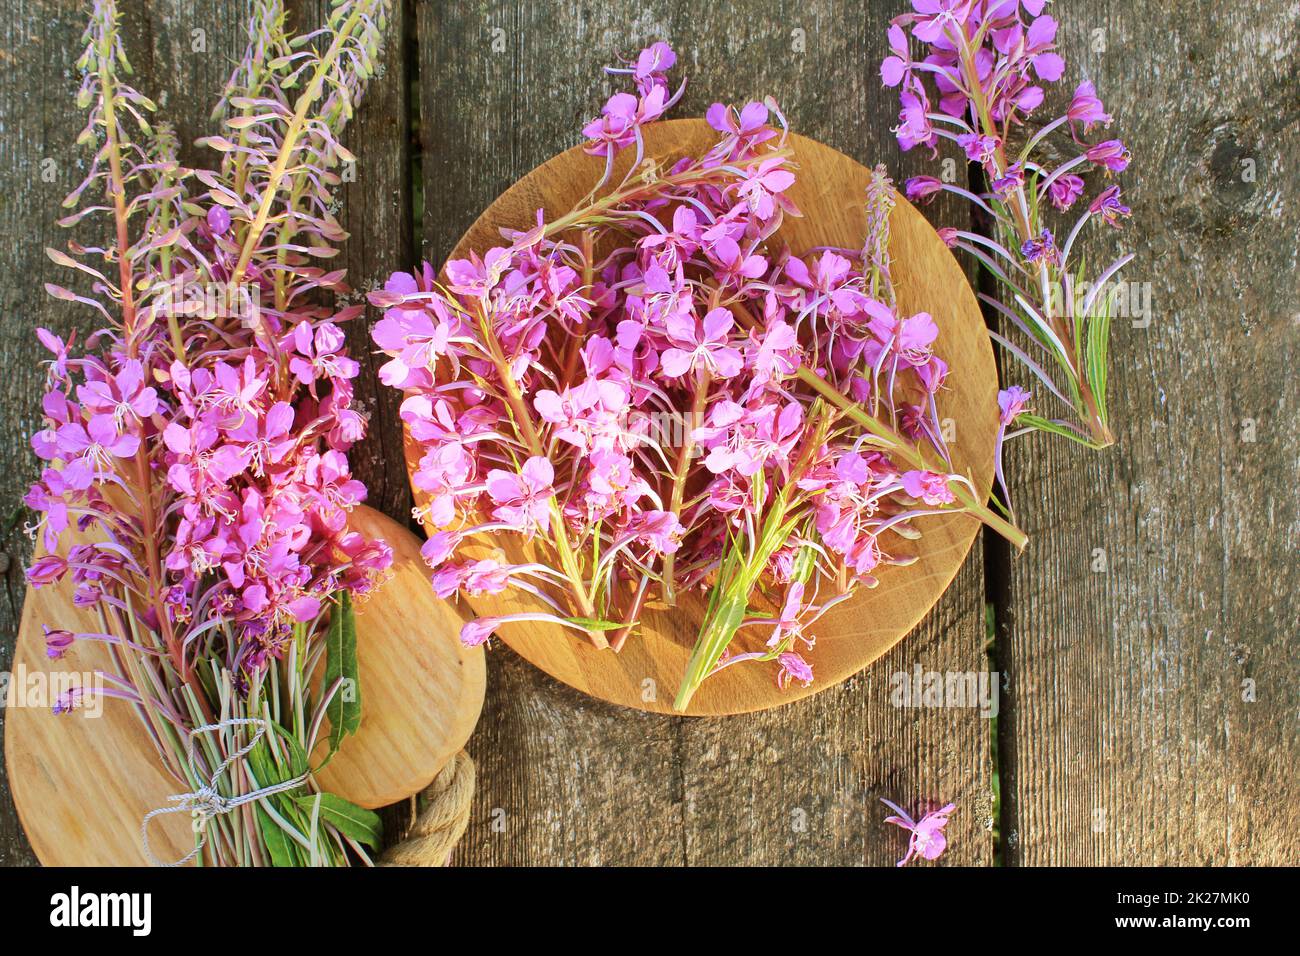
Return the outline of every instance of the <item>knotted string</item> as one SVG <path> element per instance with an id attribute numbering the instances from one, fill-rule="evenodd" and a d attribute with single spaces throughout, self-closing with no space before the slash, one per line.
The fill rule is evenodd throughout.
<path id="1" fill-rule="evenodd" d="M 192 729 L 187 736 L 186 755 L 191 769 L 198 773 L 195 752 L 195 742 L 198 734 L 237 726 L 256 725 L 258 728 L 247 744 L 227 757 L 213 771 L 207 784 L 190 793 L 170 795 L 166 798 L 174 806 L 162 807 L 151 811 L 143 818 L 141 832 L 145 853 L 153 865 L 161 867 L 181 867 L 196 857 L 206 845 L 207 838 L 206 823 L 214 817 L 226 814 L 246 804 L 301 786 L 309 777 L 308 773 L 252 792 L 235 796 L 224 796 L 218 789 L 219 778 L 237 761 L 242 760 L 257 744 L 265 734 L 268 724 L 261 718 L 228 718 L 217 723 L 204 725 Z M 159 860 L 150 849 L 148 830 L 152 818 L 178 812 L 188 812 L 200 825 L 194 829 L 202 835 L 194 848 L 182 858 L 170 863 Z"/>

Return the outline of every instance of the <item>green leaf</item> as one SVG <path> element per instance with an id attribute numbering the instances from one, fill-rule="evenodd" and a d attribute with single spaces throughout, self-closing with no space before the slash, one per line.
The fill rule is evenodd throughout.
<path id="1" fill-rule="evenodd" d="M 1016 417 L 1016 424 L 1065 437 L 1078 443 L 1090 447 L 1095 447 L 1091 441 L 1074 430 L 1068 427 L 1032 414 L 1023 413 Z"/>
<path id="2" fill-rule="evenodd" d="M 626 626 L 625 624 L 592 618 L 582 617 L 567 617 L 566 621 L 584 629 L 592 631 L 609 631 L 619 629 Z"/>
<path id="3" fill-rule="evenodd" d="M 382 841 L 382 822 L 378 814 L 360 807 L 335 794 L 321 793 L 312 796 L 302 795 L 294 797 L 295 802 L 309 814 L 319 800 L 319 813 L 321 818 L 332 825 L 341 833 L 372 848 L 378 848 Z"/>
<path id="4" fill-rule="evenodd" d="M 330 742 L 330 754 L 338 750 L 344 736 L 355 733 L 360 726 L 361 704 L 357 665 L 355 620 L 349 591 L 342 591 L 337 599 L 327 634 L 325 688 L 332 687 L 341 677 L 344 682 L 331 699 L 327 707 L 327 715 L 331 723 Z"/>
<path id="5" fill-rule="evenodd" d="M 268 850 L 273 867 L 293 867 L 298 865 L 298 856 L 295 845 L 288 837 L 281 828 L 261 806 L 256 806 L 256 814 L 264 845 Z"/>
<path id="6" fill-rule="evenodd" d="M 1092 387 L 1100 417 L 1104 423 L 1107 419 L 1106 401 L 1108 346 L 1111 323 L 1111 298 L 1107 295 L 1098 299 L 1096 315 L 1089 320 L 1086 356 L 1089 382 Z"/>

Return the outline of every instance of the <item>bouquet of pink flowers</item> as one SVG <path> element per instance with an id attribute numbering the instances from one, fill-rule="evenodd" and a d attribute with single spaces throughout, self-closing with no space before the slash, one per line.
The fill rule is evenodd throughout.
<path id="1" fill-rule="evenodd" d="M 370 301 L 386 310 L 373 338 L 390 359 L 380 375 L 407 394 L 400 413 L 422 453 L 413 481 L 426 500 L 416 515 L 435 530 L 423 550 L 440 596 L 525 592 L 537 610 L 470 621 L 462 640 L 478 644 L 504 623 L 537 619 L 584 633 L 595 645 L 619 647 L 634 628 L 648 595 L 671 605 L 682 587 L 707 590 L 709 606 L 674 705 L 680 711 L 708 676 L 744 660 L 774 661 L 779 683 L 814 677 L 801 650 L 814 641 L 810 627 L 828 608 L 875 580 L 882 567 L 911 561 L 897 543 L 918 536 L 927 515 L 968 512 L 1017 543 L 1024 538 L 952 464 L 934 404 L 948 370 L 932 349 L 941 330 L 931 315 L 900 313 L 890 279 L 888 220 L 895 193 L 879 169 L 865 198 L 871 226 L 857 249 L 789 250 L 779 238 L 783 217 L 799 213 L 786 195 L 796 178 L 785 120 L 773 100 L 707 111 L 718 140 L 710 150 L 666 164 L 645 160 L 642 130 L 677 100 L 665 76 L 676 60 L 668 45 L 657 42 L 616 73 L 630 75 L 635 91 L 615 94 L 585 130 L 588 152 L 606 158 L 605 174 L 578 208 L 505 235 L 505 244 L 447 264 L 441 283 L 427 263 L 419 274 L 397 273 Z M 737 653 L 731 643 L 741 628 L 762 628 L 763 650 Z M 487 555 L 467 553 L 466 546 L 489 535 L 508 543 Z M 614 182 L 615 156 L 624 149 L 635 152 L 626 175 Z"/>
<path id="2" fill-rule="evenodd" d="M 1024 412 L 1030 394 L 1014 385 L 1002 397 L 1003 426 L 1016 422 L 1023 431 L 1044 430 L 1099 449 L 1113 443 L 1106 405 L 1106 377 L 1113 297 L 1120 291 L 1115 278 L 1132 257 L 1129 253 L 1108 264 L 1092 282 L 1072 253 L 1085 224 L 1093 218 L 1117 229 L 1129 214 L 1118 185 L 1107 183 L 1085 204 L 1088 185 L 1081 174 L 1095 169 L 1107 177 L 1126 169 L 1132 157 L 1120 139 L 1107 139 L 1088 144 L 1082 137 L 1112 122 L 1090 81 L 1078 83 L 1066 112 L 1035 129 L 1028 126 L 1029 117 L 1046 100 L 1044 86 L 1062 78 L 1066 65 L 1055 49 L 1056 21 L 1043 13 L 1046 0 L 913 0 L 914 12 L 896 17 L 887 34 L 891 52 L 879 69 L 885 85 L 900 88 L 901 113 L 896 135 L 902 150 L 924 145 L 936 156 L 940 140 L 951 141 L 980 172 L 988 188 L 980 194 L 930 176 L 913 177 L 904 185 L 909 199 L 927 201 L 944 190 L 964 198 L 992 223 L 992 236 L 948 227 L 940 232 L 951 247 L 962 249 L 990 273 L 1004 293 L 1000 298 L 981 293 L 981 299 L 1016 330 L 1021 344 L 997 332 L 990 333 L 1071 415 L 1049 419 Z M 1069 129 L 1072 157 L 1051 169 L 1038 155 L 1053 133 Z M 1077 207 L 1084 210 L 1064 232 L 1050 220 Z"/>
<path id="3" fill-rule="evenodd" d="M 125 82 L 130 67 L 120 42 L 115 2 L 97 0 L 85 40 L 79 101 L 90 113 L 81 141 L 94 150 L 89 175 L 68 198 L 66 226 L 101 217 L 111 225 L 106 242 L 48 251 L 53 261 L 90 277 L 89 295 L 50 285 L 53 296 L 91 306 L 104 322 L 79 351 L 46 329 L 37 332 L 51 353 L 43 428 L 32 440 L 45 469 L 27 496 L 45 552 L 28 571 L 34 587 L 71 581 L 75 604 L 98 617 L 98 632 L 46 631 L 49 657 L 60 658 L 73 641 L 104 641 L 115 663 L 102 692 L 133 704 L 168 770 L 189 791 L 163 812 L 188 811 L 196 820 L 193 858 L 204 864 L 344 864 L 379 839 L 379 818 L 316 786 L 309 756 L 328 732 L 330 755 L 361 718 L 351 601 L 374 588 L 392 559 L 388 546 L 349 530 L 348 513 L 367 493 L 349 473 L 347 449 L 365 433 L 365 418 L 350 405 L 358 364 L 346 356 L 339 324 L 359 314 L 360 306 L 334 312 L 321 293 L 343 289 L 343 274 L 320 266 L 345 236 L 331 209 L 339 164 L 354 159 L 338 138 L 374 67 L 387 8 L 385 0 L 337 0 L 324 29 L 304 36 L 289 36 L 280 0 L 258 0 L 249 28 L 249 45 L 218 106 L 225 131 L 204 141 L 222 156 L 215 169 L 184 169 L 170 128 L 149 119 L 155 105 Z M 58 704 L 65 711 L 77 707 L 78 690 Z M 313 692 L 313 675 L 324 666 L 324 686 Z"/>

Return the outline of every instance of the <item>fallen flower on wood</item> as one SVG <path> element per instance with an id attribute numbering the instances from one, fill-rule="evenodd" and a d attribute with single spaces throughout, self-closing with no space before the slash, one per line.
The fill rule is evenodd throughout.
<path id="1" fill-rule="evenodd" d="M 947 839 L 944 831 L 949 817 L 956 809 L 955 804 L 949 803 L 936 810 L 927 813 L 918 821 L 914 821 L 910 815 L 889 800 L 882 798 L 881 802 L 893 810 L 895 815 L 886 818 L 884 822 L 894 824 L 908 831 L 910 836 L 906 855 L 896 863 L 898 867 L 904 866 L 918 855 L 927 860 L 936 860 L 947 848 Z"/>

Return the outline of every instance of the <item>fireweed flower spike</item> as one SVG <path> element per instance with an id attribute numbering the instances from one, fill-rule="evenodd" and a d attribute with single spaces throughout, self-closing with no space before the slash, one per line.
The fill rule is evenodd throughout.
<path id="1" fill-rule="evenodd" d="M 909 562 L 900 544 L 922 532 L 926 515 L 967 510 L 1021 545 L 1024 535 L 985 505 L 947 459 L 935 401 L 948 369 L 932 350 L 943 329 L 929 314 L 899 314 L 890 279 L 887 224 L 895 193 L 881 170 L 865 199 L 872 227 L 861 249 L 794 251 L 775 238 L 786 215 L 798 213 L 787 195 L 795 180 L 784 118 L 773 101 L 711 106 L 706 117 L 719 138 L 704 154 L 642 164 L 642 129 L 673 101 L 666 74 L 677 58 L 660 42 L 614 73 L 633 77 L 635 93 L 616 93 L 584 131 L 589 152 L 608 158 L 604 174 L 579 206 L 549 222 L 540 214 L 497 246 L 448 263 L 441 283 L 430 266 L 393 276 L 369 301 L 384 312 L 373 338 L 388 358 L 383 381 L 406 392 L 400 414 L 422 451 L 413 478 L 424 502 L 415 514 L 433 532 L 424 552 L 440 595 L 519 592 L 539 610 L 467 624 L 461 638 L 476 645 L 513 620 L 546 621 L 587 634 L 594 645 L 619 647 L 632 634 L 647 600 L 672 604 L 681 589 L 708 590 L 711 604 L 675 702 L 682 710 L 708 675 L 741 662 L 767 661 L 780 685 L 811 683 L 809 624 L 887 566 Z M 731 643 L 741 629 L 755 634 L 763 650 L 741 653 Z M 623 150 L 633 153 L 630 171 L 618 179 L 613 159 Z M 751 610 L 759 602 L 784 609 L 776 620 Z M 475 539 L 494 548 L 489 560 L 467 551 Z"/>
<path id="2" fill-rule="evenodd" d="M 77 605 L 98 615 L 99 631 L 77 634 L 46 628 L 47 654 L 58 659 L 78 640 L 108 644 L 116 669 L 102 675 L 106 694 L 133 701 L 168 771 L 189 787 L 250 744 L 246 725 L 269 720 L 276 730 L 227 776 L 232 797 L 305 775 L 305 783 L 259 803 L 256 814 L 223 814 L 207 820 L 200 855 L 204 865 L 343 863 L 374 839 L 373 818 L 360 808 L 313 817 L 316 793 L 307 762 L 329 720 L 330 754 L 359 721 L 359 708 L 339 695 L 349 667 L 326 647 L 326 629 L 348 642 L 352 601 L 373 589 L 392 560 L 389 548 L 348 530 L 348 511 L 365 498 L 365 488 L 350 475 L 347 448 L 364 433 L 364 418 L 350 406 L 357 364 L 345 355 L 340 325 L 358 310 L 333 310 L 314 290 L 342 291 L 344 275 L 318 266 L 345 236 L 331 212 L 337 165 L 353 159 L 338 139 L 373 67 L 388 6 L 383 0 L 335 1 L 323 30 L 291 37 L 280 0 L 256 0 L 247 47 L 217 110 L 223 132 L 201 141 L 216 151 L 215 169 L 182 168 L 170 129 L 149 119 L 155 105 L 129 85 L 115 2 L 98 0 L 86 32 L 79 103 L 90 111 L 82 142 L 94 149 L 89 174 L 68 199 L 66 226 L 102 215 L 113 237 L 102 250 L 48 251 L 52 261 L 96 276 L 92 297 L 49 285 L 56 298 L 92 305 L 105 323 L 80 353 L 45 329 L 36 333 L 51 354 L 43 427 L 32 439 L 44 470 L 26 498 L 47 552 L 27 572 L 34 588 L 71 580 Z M 205 745 L 200 769 L 184 753 L 191 729 L 218 721 L 224 728 Z M 318 693 L 308 679 L 323 659 L 340 677 Z M 60 557 L 53 553 L 73 524 L 84 535 Z M 79 702 L 74 694 L 58 706 L 65 713 Z"/>
<path id="3" fill-rule="evenodd" d="M 884 822 L 894 824 L 910 832 L 907 854 L 896 865 L 900 867 L 904 866 L 918 855 L 927 860 L 937 859 L 946 849 L 947 841 L 944 829 L 948 822 L 948 818 L 956 809 L 955 804 L 949 803 L 937 810 L 925 814 L 919 822 L 915 821 L 904 811 L 891 801 L 882 798 L 881 802 L 894 811 L 894 815 L 887 817 Z"/>
<path id="4" fill-rule="evenodd" d="M 1066 64 L 1053 47 L 1058 23 L 1044 12 L 1044 0 L 912 0 L 913 11 L 895 18 L 887 33 L 890 55 L 881 63 L 881 81 L 900 90 L 900 122 L 895 134 L 903 151 L 922 143 L 936 153 L 939 140 L 951 140 L 967 160 L 980 166 L 990 191 L 977 194 L 923 175 L 906 182 L 907 197 L 923 202 L 942 190 L 960 195 L 993 219 L 994 237 L 953 230 L 945 238 L 950 246 L 965 250 L 994 275 L 1004 295 L 999 299 L 982 294 L 980 298 L 1017 328 L 1020 345 L 995 332 L 994 338 L 1026 366 L 1068 413 L 1063 419 L 1021 414 L 1023 430 L 1046 430 L 1097 448 L 1113 443 L 1106 402 L 1107 354 L 1114 287 L 1104 291 L 1132 256 L 1121 256 L 1090 283 L 1071 251 L 1082 226 L 1092 216 L 1115 228 L 1128 213 L 1117 186 L 1108 184 L 1096 199 L 1079 206 L 1090 180 L 1125 171 L 1132 157 L 1119 139 L 1086 142 L 1098 127 L 1109 127 L 1112 121 L 1090 80 L 1078 84 L 1065 114 L 1040 124 L 1032 116 L 1045 99 L 1045 86 L 1062 79 Z M 1054 132 L 1065 128 L 1071 136 L 1062 140 L 1076 154 L 1052 169 L 1036 150 Z M 1079 217 L 1071 227 L 1050 226 L 1051 210 Z"/>

